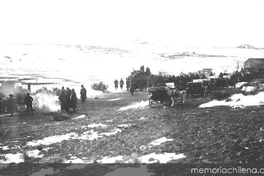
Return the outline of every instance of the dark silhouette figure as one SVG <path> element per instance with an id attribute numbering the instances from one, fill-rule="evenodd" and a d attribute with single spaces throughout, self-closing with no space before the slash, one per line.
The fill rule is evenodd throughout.
<path id="1" fill-rule="evenodd" d="M 61 106 L 61 111 L 65 110 L 66 111 L 68 109 L 67 104 L 67 96 L 65 92 L 66 91 L 62 91 L 60 97 L 59 95 L 59 99 Z"/>
<path id="2" fill-rule="evenodd" d="M 77 100 L 78 100 L 74 89 L 72 89 L 71 92 L 70 101 L 71 99 L 71 107 L 73 110 L 73 112 L 76 112 L 76 108 Z"/>
<path id="3" fill-rule="evenodd" d="M 127 77 L 126 81 L 126 85 L 127 91 L 129 91 L 130 85 L 130 81 Z"/>
<path id="4" fill-rule="evenodd" d="M 116 91 L 118 87 L 118 82 L 117 78 L 114 82 L 115 87 Z"/>
<path id="5" fill-rule="evenodd" d="M 134 94 L 134 88 L 135 90 L 133 81 L 131 81 L 130 84 L 130 92 L 132 97 Z"/>
<path id="6" fill-rule="evenodd" d="M 66 91 L 66 100 L 67 98 L 66 103 L 67 103 L 67 107 L 66 111 L 69 112 L 69 109 L 71 105 L 71 97 L 70 99 L 71 95 L 71 88 L 70 90 L 67 86 Z"/>
<path id="7" fill-rule="evenodd" d="M 87 94 L 86 90 L 82 84 L 81 87 L 81 92 L 80 90 L 81 100 L 83 104 L 87 98 L 87 97 L 86 93 Z"/>
<path id="8" fill-rule="evenodd" d="M 122 78 L 121 77 L 120 83 L 120 87 L 122 91 L 124 83 L 124 82 Z"/>
<path id="9" fill-rule="evenodd" d="M 33 116 L 33 106 L 32 105 L 33 99 L 29 94 L 28 92 L 27 95 L 24 99 L 24 103 L 26 104 L 28 114 L 30 114 L 30 111 Z"/>

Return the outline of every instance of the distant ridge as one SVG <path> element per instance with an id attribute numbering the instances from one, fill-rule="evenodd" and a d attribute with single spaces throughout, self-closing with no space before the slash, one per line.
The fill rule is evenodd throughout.
<path id="1" fill-rule="evenodd" d="M 256 47 L 253 46 L 248 44 L 243 44 L 245 45 L 241 45 L 235 48 L 248 49 L 264 49 L 264 48 L 260 48 Z"/>

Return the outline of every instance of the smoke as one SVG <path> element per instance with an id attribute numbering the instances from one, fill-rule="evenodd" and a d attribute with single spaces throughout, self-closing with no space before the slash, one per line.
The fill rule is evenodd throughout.
<path id="1" fill-rule="evenodd" d="M 58 112 L 56 111 L 60 110 L 60 105 L 59 101 L 58 96 L 52 94 L 46 93 L 44 93 L 40 92 L 42 93 L 38 93 L 33 97 L 38 103 L 38 107 L 36 108 L 43 110 L 41 111 L 50 112 Z"/>

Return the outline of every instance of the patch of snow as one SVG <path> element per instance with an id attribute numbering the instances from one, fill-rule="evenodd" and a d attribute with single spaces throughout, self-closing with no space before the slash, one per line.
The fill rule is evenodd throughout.
<path id="1" fill-rule="evenodd" d="M 10 148 L 8 147 L 10 146 L 0 146 L 0 149 L 5 150 L 9 150 L 16 149 L 20 148 L 20 146 L 16 145 Z M 13 140 L 12 142 L 14 142 Z"/>
<path id="2" fill-rule="evenodd" d="M 101 135 L 107 135 L 105 136 L 115 135 L 117 133 L 123 131 L 119 129 L 116 129 L 111 132 L 101 133 Z"/>
<path id="3" fill-rule="evenodd" d="M 107 127 L 107 125 L 99 123 L 100 124 L 91 124 L 87 126 L 90 128 L 103 127 Z"/>
<path id="4" fill-rule="evenodd" d="M 121 124 L 119 125 L 118 126 L 118 127 L 123 128 L 127 128 L 133 126 L 130 124 Z"/>
<path id="5" fill-rule="evenodd" d="M 38 172 L 36 172 L 30 175 L 31 176 L 44 176 L 52 174 L 54 174 L 54 169 L 51 167 L 47 168 L 43 168 Z"/>
<path id="6" fill-rule="evenodd" d="M 37 140 L 31 141 L 27 143 L 27 146 L 31 146 L 46 145 L 50 145 L 54 143 L 58 143 L 63 141 L 66 140 L 74 139 L 87 140 L 95 140 L 104 136 L 108 136 L 113 135 L 117 133 L 123 131 L 119 129 L 114 129 L 114 130 L 110 132 L 100 133 L 100 134 L 92 129 L 92 130 L 87 131 L 80 135 L 74 132 L 68 133 L 69 134 L 60 135 L 50 136 L 45 138 L 41 140 Z"/>
<path id="7" fill-rule="evenodd" d="M 47 152 L 49 149 L 53 149 L 50 147 L 49 147 L 42 149 L 42 150 Z"/>
<path id="8" fill-rule="evenodd" d="M 130 109 L 141 108 L 142 108 L 149 105 L 149 102 L 148 101 L 144 101 L 142 100 L 141 102 L 137 103 L 135 103 L 131 105 L 124 107 L 123 107 L 118 110 L 122 111 Z"/>
<path id="9" fill-rule="evenodd" d="M 145 117 L 141 117 L 140 120 L 147 120 L 149 118 Z"/>
<path id="10" fill-rule="evenodd" d="M 36 149 L 37 150 L 34 150 L 26 152 L 29 157 L 38 158 L 43 158 L 44 154 L 39 154 L 42 152 L 40 151 Z"/>
<path id="11" fill-rule="evenodd" d="M 77 120 L 75 119 L 81 119 L 86 117 L 86 115 L 82 115 L 78 116 L 71 119 Z"/>
<path id="12" fill-rule="evenodd" d="M 122 99 L 124 98 L 117 98 L 108 100 L 109 101 L 117 101 Z"/>
<path id="13" fill-rule="evenodd" d="M 90 140 L 95 140 L 102 137 L 102 136 L 99 135 L 97 131 L 96 133 L 92 128 L 92 130 L 85 132 L 80 136 L 78 137 L 73 138 L 75 139 Z"/>
<path id="14" fill-rule="evenodd" d="M 45 138 L 41 140 L 37 140 L 36 142 L 36 140 L 28 142 L 27 145 L 27 146 L 31 146 L 46 145 L 50 145 L 54 143 L 58 143 L 64 141 L 64 140 L 68 140 L 73 137 L 77 137 L 78 135 L 76 133 L 72 132 L 73 133 L 69 133 L 64 135 L 60 135 L 50 136 Z"/>
<path id="15" fill-rule="evenodd" d="M 241 90 L 247 92 L 252 92 L 256 90 L 257 88 L 253 86 L 243 86 Z"/>
<path id="16" fill-rule="evenodd" d="M 106 120 L 106 122 L 112 122 L 114 120 L 110 119 L 112 120 Z"/>
<path id="17" fill-rule="evenodd" d="M 162 138 L 156 140 L 150 143 L 149 145 L 153 145 L 156 146 L 168 141 L 173 141 L 173 139 L 167 139 L 166 137 L 162 137 Z"/>
<path id="18" fill-rule="evenodd" d="M 174 160 L 181 159 L 187 157 L 183 154 L 177 154 L 177 155 L 174 153 L 166 153 L 162 154 L 150 153 L 151 154 L 144 155 L 137 158 L 140 162 L 141 163 L 156 163 L 158 162 L 163 163 L 167 163 L 172 160 Z M 114 157 L 105 157 L 100 160 L 96 161 L 98 162 L 101 163 L 114 163 L 118 162 L 120 163 L 124 162 L 124 156 L 116 156 Z"/>
<path id="19" fill-rule="evenodd" d="M 152 154 L 145 155 L 141 157 L 138 158 L 141 160 L 141 163 L 157 163 L 159 160 L 159 163 L 166 163 L 172 160 L 174 160 L 181 159 L 187 157 L 183 154 L 177 154 L 177 155 L 174 153 L 166 153 L 162 154 L 150 153 Z"/>
<path id="20" fill-rule="evenodd" d="M 7 146 L 0 146 L 0 149 L 5 150 L 9 150 L 9 147 Z"/>
<path id="21" fill-rule="evenodd" d="M 0 163 L 19 163 L 24 162 L 24 157 L 22 153 L 18 153 L 14 154 L 12 153 L 8 153 L 10 154 L 5 154 L 5 160 L 0 160 Z"/>
<path id="22" fill-rule="evenodd" d="M 237 88 L 239 88 L 244 85 L 248 83 L 249 82 L 239 82 L 234 86 Z"/>
<path id="23" fill-rule="evenodd" d="M 103 163 L 114 163 L 118 161 L 122 161 L 123 160 L 123 156 L 117 156 L 115 157 L 105 157 L 100 160 L 99 160 L 96 162 Z"/>
<path id="24" fill-rule="evenodd" d="M 243 108 L 249 106 L 257 106 L 264 105 L 264 92 L 259 92 L 258 94 L 254 95 L 248 95 L 246 96 L 242 94 L 235 94 L 231 96 L 230 101 L 220 100 L 222 101 L 214 100 L 213 100 L 207 103 L 202 104 L 198 107 L 203 108 L 209 107 L 222 106 L 228 106 L 234 108 Z"/>

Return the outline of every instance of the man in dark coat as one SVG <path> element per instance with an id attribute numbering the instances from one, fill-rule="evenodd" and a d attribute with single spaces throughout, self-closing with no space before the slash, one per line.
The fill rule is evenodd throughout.
<path id="1" fill-rule="evenodd" d="M 134 94 L 134 88 L 135 90 L 134 86 L 134 83 L 131 79 L 130 84 L 130 92 L 132 97 Z"/>
<path id="2" fill-rule="evenodd" d="M 71 94 L 70 101 L 71 99 L 71 107 L 73 110 L 73 112 L 76 112 L 75 108 L 76 109 L 77 100 L 78 100 L 74 89 L 72 89 Z"/>
<path id="3" fill-rule="evenodd" d="M 66 91 L 67 103 L 67 107 L 66 111 L 69 112 L 69 109 L 71 105 L 71 97 L 70 99 L 71 95 L 71 88 L 70 90 L 67 86 Z"/>
<path id="4" fill-rule="evenodd" d="M 30 110 L 32 115 L 33 115 L 33 109 L 32 105 L 33 99 L 29 94 L 28 92 L 27 95 L 24 99 L 24 103 L 25 103 L 27 107 L 27 111 L 29 115 L 30 114 Z"/>
<path id="5" fill-rule="evenodd" d="M 123 79 L 121 78 L 120 82 L 120 86 L 121 90 L 122 90 L 124 83 Z"/>
<path id="6" fill-rule="evenodd" d="M 81 100 L 83 104 L 87 98 L 86 92 L 87 94 L 86 90 L 82 84 L 81 86 L 81 92 L 80 90 Z"/>
<path id="7" fill-rule="evenodd" d="M 66 112 L 67 108 L 67 97 L 65 91 L 62 91 L 60 97 L 59 95 L 59 99 L 61 106 L 61 111 L 65 110 Z"/>
<path id="8" fill-rule="evenodd" d="M 126 85 L 127 91 L 129 91 L 130 85 L 130 81 L 127 77 L 126 81 Z"/>
<path id="9" fill-rule="evenodd" d="M 118 87 L 118 82 L 117 78 L 114 82 L 115 87 L 116 91 Z"/>

